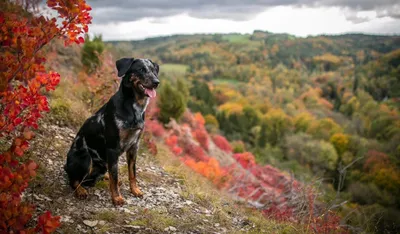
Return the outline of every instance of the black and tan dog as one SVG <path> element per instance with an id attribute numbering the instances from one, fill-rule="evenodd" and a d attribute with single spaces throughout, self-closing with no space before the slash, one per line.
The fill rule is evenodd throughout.
<path id="1" fill-rule="evenodd" d="M 122 205 L 124 202 L 119 190 L 118 169 L 118 160 L 120 155 L 126 152 L 128 167 L 130 186 L 131 191 L 134 196 L 141 197 L 143 194 L 139 189 L 136 182 L 136 159 L 139 145 L 139 141 L 144 126 L 145 116 L 145 111 L 150 99 L 156 96 L 156 89 L 159 84 L 158 74 L 159 70 L 159 65 L 147 59 L 122 58 L 115 63 L 118 70 L 118 75 L 122 80 L 118 91 L 112 96 L 108 102 L 91 117 L 87 119 L 77 134 L 67 156 L 67 161 L 64 168 L 68 175 L 70 185 L 74 190 L 77 197 L 85 199 L 88 195 L 87 190 L 82 186 L 93 186 L 108 170 L 110 182 L 110 189 L 112 201 L 116 205 Z"/>

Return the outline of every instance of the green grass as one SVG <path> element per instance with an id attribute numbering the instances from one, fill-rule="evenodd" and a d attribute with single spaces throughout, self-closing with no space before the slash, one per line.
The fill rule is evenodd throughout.
<path id="1" fill-rule="evenodd" d="M 183 76 L 186 72 L 188 68 L 188 66 L 184 64 L 162 64 L 160 67 L 160 72 L 165 73 L 168 75 L 179 75 Z"/>
<path id="2" fill-rule="evenodd" d="M 174 217 L 170 215 L 166 214 L 161 214 L 156 211 L 152 210 L 143 209 L 137 214 L 135 215 L 136 219 L 130 222 L 130 225 L 139 226 L 150 227 L 148 228 L 154 229 L 158 231 L 161 231 L 170 226 L 176 226 L 178 225 L 180 221 Z"/>
<path id="3" fill-rule="evenodd" d="M 234 34 L 231 34 L 227 35 L 223 35 L 222 38 L 224 40 L 226 40 L 232 43 L 245 43 L 249 41 L 249 35 Z"/>
<path id="4" fill-rule="evenodd" d="M 235 86 L 237 86 L 244 82 L 241 82 L 236 80 L 230 79 L 216 78 L 218 79 L 213 79 L 212 82 L 216 85 L 222 85 L 227 84 Z"/>

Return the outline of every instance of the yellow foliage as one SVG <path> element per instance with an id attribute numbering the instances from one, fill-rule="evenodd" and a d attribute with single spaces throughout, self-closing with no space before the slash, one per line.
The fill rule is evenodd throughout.
<path id="1" fill-rule="evenodd" d="M 338 154 L 341 155 L 345 152 L 346 152 L 349 146 L 349 136 L 345 134 L 341 133 L 334 133 L 330 139 L 330 141 L 335 148 Z"/>
<path id="2" fill-rule="evenodd" d="M 340 133 L 344 131 L 343 130 L 336 122 L 329 118 L 325 118 L 318 121 L 314 121 L 310 126 L 307 131 L 309 133 L 318 138 L 323 138 L 321 139 L 329 140 L 332 135 L 336 133 Z"/>
<path id="3" fill-rule="evenodd" d="M 295 130 L 298 131 L 306 132 L 309 127 L 314 120 L 315 122 L 315 117 L 308 112 L 302 112 L 294 118 L 294 122 Z"/>
<path id="4" fill-rule="evenodd" d="M 228 102 L 224 104 L 218 107 L 218 108 L 220 111 L 224 111 L 229 114 L 234 113 L 238 113 L 242 112 L 243 108 L 243 105 L 239 104 L 235 102 Z"/>
<path id="5" fill-rule="evenodd" d="M 214 116 L 210 114 L 209 114 L 205 116 L 205 121 L 206 125 L 210 125 L 214 126 L 218 129 L 219 128 L 219 124 L 218 121 L 215 116 Z"/>
<path id="6" fill-rule="evenodd" d="M 332 54 L 328 53 L 326 54 L 324 54 L 319 56 L 315 56 L 313 59 L 314 61 L 319 62 L 326 62 L 334 64 L 339 64 L 342 60 L 341 58 Z"/>

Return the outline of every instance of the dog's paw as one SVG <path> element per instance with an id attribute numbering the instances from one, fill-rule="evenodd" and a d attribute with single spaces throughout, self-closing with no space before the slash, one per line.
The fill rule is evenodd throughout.
<path id="1" fill-rule="evenodd" d="M 86 189 L 80 186 L 76 188 L 75 192 L 75 196 L 80 199 L 86 199 L 88 197 L 88 193 Z"/>
<path id="2" fill-rule="evenodd" d="M 131 190 L 132 194 L 136 197 L 143 197 L 143 191 L 142 193 L 140 189 L 136 187 L 137 188 L 132 188 Z"/>
<path id="3" fill-rule="evenodd" d="M 118 197 L 113 197 L 112 200 L 114 205 L 117 206 L 122 206 L 125 202 L 125 201 L 122 196 L 116 196 Z"/>

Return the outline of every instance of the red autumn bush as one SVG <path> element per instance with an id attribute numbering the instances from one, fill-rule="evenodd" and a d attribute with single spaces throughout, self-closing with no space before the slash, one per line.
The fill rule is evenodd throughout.
<path id="1" fill-rule="evenodd" d="M 382 167 L 390 163 L 390 161 L 389 157 L 385 153 L 374 150 L 369 150 L 367 154 L 367 158 L 365 162 L 364 163 L 364 170 L 369 171 L 373 170 L 376 168 Z"/>
<path id="2" fill-rule="evenodd" d="M 158 121 L 152 120 L 146 120 L 145 127 L 145 131 L 146 131 L 150 132 L 153 136 L 157 137 L 161 137 L 165 135 L 165 130 L 163 126 Z"/>
<path id="3" fill-rule="evenodd" d="M 203 148 L 204 149 L 207 151 L 209 150 L 209 142 L 208 138 L 209 138 L 207 131 L 204 129 L 199 128 L 201 129 L 196 129 L 192 131 L 192 133 L 195 138 Z"/>
<path id="4" fill-rule="evenodd" d="M 175 135 L 171 135 L 165 139 L 165 142 L 170 148 L 176 145 L 177 145 L 178 141 L 178 137 Z"/>
<path id="5" fill-rule="evenodd" d="M 190 157 L 196 160 L 197 161 L 202 161 L 206 162 L 209 160 L 209 156 L 207 155 L 206 154 L 202 148 L 203 147 L 194 144 L 188 143 L 190 144 L 185 145 L 184 152 L 186 154 Z"/>
<path id="6" fill-rule="evenodd" d="M 29 142 L 34 135 L 30 129 L 39 127 L 37 122 L 42 117 L 42 113 L 50 110 L 44 91 L 53 91 L 61 79 L 58 73 L 46 70 L 44 66 L 46 59 L 42 48 L 55 38 L 63 38 L 65 45 L 84 43 L 84 39 L 80 35 L 88 31 L 88 24 L 92 23 L 89 13 L 91 9 L 84 0 L 61 1 L 57 0 L 47 0 L 47 6 L 58 13 L 59 25 L 56 18 L 46 18 L 39 13 L 30 11 L 23 6 L 34 6 L 39 2 L 34 0 L 16 1 L 5 0 L 0 2 L 0 44 L 1 48 L 0 61 L 0 139 L 11 139 L 11 145 L 8 150 L 0 153 L 0 233 L 52 233 L 60 224 L 59 217 L 52 217 L 49 211 L 40 216 L 35 227 L 28 227 L 27 223 L 31 220 L 34 206 L 22 200 L 22 194 L 26 189 L 31 178 L 35 176 L 35 171 L 38 167 L 36 163 L 23 157 L 24 153 L 29 147 Z"/>
<path id="7" fill-rule="evenodd" d="M 255 158 L 253 154 L 249 152 L 245 152 L 243 153 L 237 153 L 232 156 L 236 159 L 237 163 L 238 162 L 246 169 L 255 165 Z"/>
<path id="8" fill-rule="evenodd" d="M 232 148 L 230 144 L 226 139 L 226 138 L 220 135 L 214 135 L 212 138 L 213 142 L 217 145 L 217 147 L 226 152 L 232 152 Z"/>

